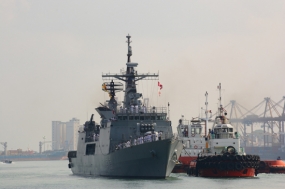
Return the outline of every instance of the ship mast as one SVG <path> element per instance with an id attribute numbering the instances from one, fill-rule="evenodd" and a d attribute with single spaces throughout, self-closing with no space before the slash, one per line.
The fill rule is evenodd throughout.
<path id="1" fill-rule="evenodd" d="M 142 104 L 139 99 L 139 98 L 143 97 L 141 93 L 137 93 L 136 84 L 136 82 L 143 79 L 152 80 L 158 80 L 159 75 L 154 73 L 155 74 L 146 73 L 142 74 L 138 74 L 136 70 L 135 69 L 138 65 L 138 63 L 131 62 L 132 50 L 130 44 L 132 41 L 130 40 L 131 36 L 129 35 L 125 37 L 127 38 L 128 50 L 126 68 L 126 72 L 118 74 L 109 74 L 111 73 L 106 74 L 102 74 L 102 76 L 103 80 L 107 80 L 111 81 L 113 79 L 124 81 L 125 85 L 123 108 L 130 108 L 130 106 L 141 106 Z"/>
<path id="2" fill-rule="evenodd" d="M 223 110 L 221 102 L 221 84 L 220 82 L 218 87 L 219 91 L 219 109 L 218 107 L 219 111 L 219 116 L 222 116 L 222 112 Z"/>
<path id="3" fill-rule="evenodd" d="M 207 136 L 207 132 L 208 120 L 208 95 L 207 90 L 205 94 L 206 100 L 205 104 L 206 108 L 205 113 L 206 117 L 205 128 L 205 136 Z"/>

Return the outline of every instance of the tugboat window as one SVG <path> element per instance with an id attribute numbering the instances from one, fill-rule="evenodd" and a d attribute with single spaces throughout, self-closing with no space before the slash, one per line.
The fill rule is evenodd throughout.
<path id="1" fill-rule="evenodd" d="M 155 116 L 151 116 L 151 120 L 155 120 Z"/>
<path id="2" fill-rule="evenodd" d="M 123 116 L 123 120 L 127 120 L 129 118 L 127 116 Z"/>
<path id="3" fill-rule="evenodd" d="M 135 120 L 139 120 L 139 116 L 135 116 Z"/>
<path id="4" fill-rule="evenodd" d="M 140 120 L 144 120 L 144 116 L 140 116 Z"/>
<path id="5" fill-rule="evenodd" d="M 201 128 L 196 128 L 196 133 L 194 134 L 201 134 Z"/>
<path id="6" fill-rule="evenodd" d="M 133 116 L 129 116 L 129 120 L 133 120 Z"/>
<path id="7" fill-rule="evenodd" d="M 192 135 L 195 134 L 195 128 L 191 128 L 191 133 Z"/>

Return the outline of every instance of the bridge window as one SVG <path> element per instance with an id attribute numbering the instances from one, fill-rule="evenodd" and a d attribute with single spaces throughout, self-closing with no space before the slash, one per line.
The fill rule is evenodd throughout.
<path id="1" fill-rule="evenodd" d="M 227 128 L 223 128 L 222 131 L 224 132 L 228 132 L 228 129 Z"/>
<path id="2" fill-rule="evenodd" d="M 123 120 L 123 117 L 122 116 L 118 116 L 118 120 Z"/>
<path id="3" fill-rule="evenodd" d="M 195 128 L 191 128 L 191 134 L 194 135 L 195 133 Z"/>
<path id="4" fill-rule="evenodd" d="M 140 120 L 144 120 L 144 116 L 140 116 Z"/>
<path id="5" fill-rule="evenodd" d="M 151 120 L 155 120 L 155 116 L 151 116 Z"/>
<path id="6" fill-rule="evenodd" d="M 135 116 L 135 120 L 139 120 L 139 116 Z"/>
<path id="7" fill-rule="evenodd" d="M 129 116 L 129 120 L 133 120 L 133 116 Z"/>
<path id="8" fill-rule="evenodd" d="M 217 133 L 221 132 L 221 129 L 215 129 L 216 134 Z"/>
<path id="9" fill-rule="evenodd" d="M 201 128 L 196 128 L 196 134 L 201 134 Z"/>
<path id="10" fill-rule="evenodd" d="M 129 118 L 127 116 L 123 116 L 123 120 L 127 120 Z"/>

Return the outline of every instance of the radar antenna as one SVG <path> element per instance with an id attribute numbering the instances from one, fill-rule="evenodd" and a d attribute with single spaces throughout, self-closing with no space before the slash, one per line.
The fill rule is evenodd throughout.
<path id="1" fill-rule="evenodd" d="M 145 79 L 146 80 L 157 80 L 159 75 L 154 73 L 150 73 L 138 74 L 136 70 L 134 69 L 137 67 L 138 63 L 131 62 L 132 50 L 131 45 L 130 47 L 131 39 L 130 41 L 131 36 L 129 34 L 125 37 L 127 38 L 128 49 L 128 53 L 127 55 L 128 59 L 126 65 L 126 72 L 125 72 L 118 74 L 102 74 L 103 81 L 104 80 L 112 81 L 109 83 L 106 82 L 102 84 L 102 90 L 109 93 L 110 99 L 108 104 L 109 108 L 115 111 L 116 111 L 117 104 L 114 98 L 116 90 L 117 91 L 122 91 L 123 89 L 123 84 L 114 82 L 111 80 L 115 79 L 123 81 L 125 85 L 124 95 L 123 108 L 128 108 L 132 106 L 132 105 L 136 106 L 142 106 L 140 98 L 142 97 L 142 93 L 137 93 L 136 84 L 137 81 Z"/>

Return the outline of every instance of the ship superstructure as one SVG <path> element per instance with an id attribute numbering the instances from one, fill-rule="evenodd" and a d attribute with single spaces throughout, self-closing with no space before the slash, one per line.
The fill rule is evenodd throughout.
<path id="1" fill-rule="evenodd" d="M 167 119 L 167 109 L 164 107 L 149 107 L 146 98 L 143 103 L 142 94 L 137 92 L 136 82 L 145 79 L 157 79 L 159 74 L 139 74 L 135 69 L 138 65 L 138 63 L 131 62 L 132 50 L 130 44 L 130 40 L 131 36 L 127 36 L 128 49 L 126 70 L 118 74 L 103 74 L 102 77 L 104 81 L 102 85 L 102 90 L 108 93 L 110 98 L 106 103 L 96 109 L 101 118 L 100 124 L 96 124 L 93 120 L 93 114 L 90 120 L 85 123 L 84 128 L 79 131 L 78 146 L 76 151 L 70 151 L 68 155 L 69 159 L 69 166 L 74 174 L 85 175 L 92 175 L 126 177 L 137 177 L 164 178 L 169 176 L 182 149 L 182 143 L 173 137 L 171 121 Z M 115 97 L 116 92 L 124 91 L 124 101 L 118 102 Z M 123 83 L 117 81 L 122 81 Z"/>

